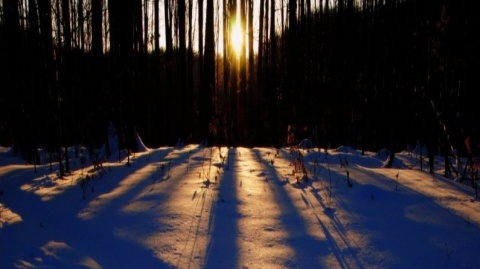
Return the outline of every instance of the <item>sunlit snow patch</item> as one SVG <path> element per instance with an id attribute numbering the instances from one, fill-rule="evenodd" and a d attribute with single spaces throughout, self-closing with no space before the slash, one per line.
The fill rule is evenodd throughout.
<path id="1" fill-rule="evenodd" d="M 11 225 L 22 221 L 22 220 L 21 216 L 12 211 L 8 208 L 4 206 L 4 205 L 0 203 L 0 229 L 7 225 Z"/>
<path id="2" fill-rule="evenodd" d="M 63 264 L 64 265 L 71 265 L 72 260 L 76 265 L 81 265 L 83 269 L 83 267 L 93 269 L 100 269 L 102 268 L 96 261 L 89 257 L 87 257 L 79 253 L 74 249 L 67 244 L 63 242 L 59 242 L 51 240 L 41 247 L 41 249 L 45 255 L 50 257 L 57 261 L 59 265 Z"/>
<path id="3" fill-rule="evenodd" d="M 68 188 L 73 187 L 71 180 L 60 179 L 54 174 L 50 174 L 33 179 L 32 182 L 23 185 L 19 188 L 26 192 L 32 192 L 41 197 L 42 201 L 47 201 L 52 199 L 56 196 L 64 192 Z"/>

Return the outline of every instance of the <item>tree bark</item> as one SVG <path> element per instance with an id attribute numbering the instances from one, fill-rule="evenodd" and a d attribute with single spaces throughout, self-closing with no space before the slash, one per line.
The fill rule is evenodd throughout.
<path id="1" fill-rule="evenodd" d="M 55 126 L 54 131 L 50 136 L 53 140 L 49 143 L 51 152 L 56 150 L 58 158 L 60 174 L 59 178 L 63 178 L 64 174 L 64 169 L 61 157 L 61 152 L 60 148 L 62 144 L 61 137 L 61 121 L 59 111 L 59 102 L 61 99 L 59 94 L 58 83 L 56 76 L 52 29 L 52 25 L 51 2 L 48 0 L 39 0 L 38 2 L 40 27 L 41 31 L 41 37 L 43 48 L 43 54 L 46 73 L 46 77 L 48 93 L 50 97 L 51 117 L 54 121 L 50 125 Z"/>
<path id="2" fill-rule="evenodd" d="M 82 51 L 85 49 L 84 30 L 84 23 L 85 19 L 83 13 L 84 8 L 83 5 L 83 0 L 78 0 L 77 4 L 77 8 L 78 16 L 77 21 L 78 28 L 77 33 L 79 41 L 78 40 L 79 46 L 79 47 Z M 100 0 L 90 0 L 93 1 L 102 1 Z M 91 3 L 93 10 L 93 7 L 94 3 Z"/>
<path id="3" fill-rule="evenodd" d="M 172 144 L 175 143 L 174 132 L 172 123 L 174 115 L 172 113 L 173 108 L 172 104 L 173 98 L 173 89 L 172 72 L 173 50 L 172 27 L 172 20 L 170 10 L 170 0 L 164 0 L 164 9 L 165 31 L 166 48 L 165 52 L 166 68 L 166 74 L 165 78 L 166 82 L 166 87 L 165 91 L 166 101 L 164 112 L 163 114 L 164 118 L 164 127 L 167 133 L 167 137 L 166 139 L 168 144 Z"/>
<path id="4" fill-rule="evenodd" d="M 158 55 L 159 57 L 160 51 L 160 17 L 159 0 L 154 0 L 154 51 L 157 59 Z"/>
<path id="5" fill-rule="evenodd" d="M 190 121 L 189 113 L 186 111 L 191 108 L 186 106 L 186 99 L 189 98 L 187 90 L 187 79 L 186 56 L 186 17 L 185 19 L 186 7 L 185 0 L 177 0 L 178 23 L 179 45 L 179 54 L 178 59 L 179 63 L 178 80 L 177 103 L 179 117 L 178 132 L 177 134 L 182 141 L 185 141 L 187 137 L 187 133 L 189 133 L 185 130 L 191 126 Z"/>
<path id="6" fill-rule="evenodd" d="M 214 22 L 214 0 L 207 0 L 206 13 L 205 38 L 204 68 L 204 80 L 202 92 L 200 93 L 202 113 L 201 117 L 200 126 L 203 138 L 208 140 L 209 144 L 215 143 L 213 135 L 210 124 L 212 122 L 214 115 L 213 111 L 212 97 L 215 93 L 215 57 Z"/>
<path id="7" fill-rule="evenodd" d="M 238 120 L 240 140 L 244 142 L 247 138 L 246 119 L 247 109 L 247 91 L 246 70 L 247 66 L 246 61 L 246 44 L 245 40 L 246 26 L 246 7 L 245 0 L 240 0 L 240 11 L 238 15 L 240 16 L 240 31 L 242 35 L 241 41 L 241 45 L 240 53 L 238 56 L 238 64 L 240 72 L 240 76 L 239 99 L 237 104 Z"/>

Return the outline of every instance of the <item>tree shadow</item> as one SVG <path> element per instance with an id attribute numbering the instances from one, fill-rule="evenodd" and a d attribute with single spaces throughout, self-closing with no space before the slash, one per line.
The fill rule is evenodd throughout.
<path id="1" fill-rule="evenodd" d="M 296 191 L 289 193 L 286 188 L 294 187 L 294 189 L 301 190 L 300 196 L 306 207 L 310 207 L 312 204 L 305 195 L 302 188 L 296 188 L 291 184 L 285 184 L 274 165 L 270 165 L 271 161 L 264 158 L 259 150 L 254 150 L 256 157 L 260 160 L 267 171 L 266 172 L 275 184 L 269 184 L 270 188 L 274 195 L 276 203 L 282 208 L 282 215 L 280 219 L 284 228 L 288 233 L 287 244 L 296 252 L 290 264 L 300 268 L 322 267 L 326 265 L 321 264 L 321 260 L 333 253 L 340 268 L 351 268 L 344 255 L 345 251 L 339 248 L 334 237 L 331 232 L 323 222 L 320 224 L 327 241 L 315 237 L 309 232 L 309 228 L 305 218 L 294 203 L 291 195 L 295 195 Z M 361 262 L 355 258 L 355 268 L 362 268 Z M 319 212 L 314 208 L 310 208 L 318 219 L 318 215 L 325 212 Z M 289 156 L 285 156 L 285 152 L 282 151 L 281 155 L 284 160 L 289 160 Z M 356 255 L 355 250 L 349 252 L 349 256 Z"/>
<path id="2" fill-rule="evenodd" d="M 208 244 L 204 264 L 204 268 L 238 268 L 238 264 L 239 250 L 237 242 L 239 231 L 238 223 L 241 216 L 239 212 L 239 200 L 237 194 L 237 188 L 239 184 L 239 177 L 233 167 L 237 161 L 238 153 L 236 148 L 229 148 L 227 155 L 229 166 L 224 171 L 224 173 L 219 182 L 218 187 L 218 200 L 213 202 L 210 214 L 211 218 L 209 222 L 210 240 Z"/>

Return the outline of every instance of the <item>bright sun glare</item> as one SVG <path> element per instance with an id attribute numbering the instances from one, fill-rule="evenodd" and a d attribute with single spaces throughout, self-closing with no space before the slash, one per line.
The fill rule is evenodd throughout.
<path id="1" fill-rule="evenodd" d="M 234 50 L 237 57 L 239 57 L 241 53 L 243 38 L 240 22 L 239 16 L 237 16 L 237 18 L 231 33 L 231 39 L 232 47 Z"/>

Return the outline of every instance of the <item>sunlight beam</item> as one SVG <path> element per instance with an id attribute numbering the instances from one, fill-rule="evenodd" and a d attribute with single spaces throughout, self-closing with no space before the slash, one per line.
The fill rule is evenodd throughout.
<path id="1" fill-rule="evenodd" d="M 231 33 L 231 41 L 232 47 L 238 59 L 241 56 L 242 52 L 242 46 L 244 38 L 242 29 L 240 17 L 237 10 L 237 14 L 235 23 Z"/>

